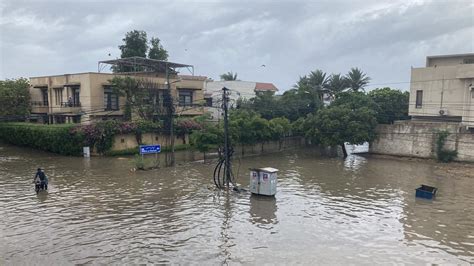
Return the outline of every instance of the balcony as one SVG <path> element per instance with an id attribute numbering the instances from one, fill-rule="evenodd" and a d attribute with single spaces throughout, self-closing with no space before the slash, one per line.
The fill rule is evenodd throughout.
<path id="1" fill-rule="evenodd" d="M 31 112 L 34 113 L 48 113 L 48 111 L 49 107 L 48 102 L 38 101 L 32 101 L 31 104 L 32 109 Z"/>
<path id="2" fill-rule="evenodd" d="M 202 115 L 204 112 L 204 108 L 203 104 L 192 104 L 186 103 L 188 104 L 180 104 L 176 109 L 175 113 L 178 115 L 187 115 L 191 116 Z"/>
<path id="3" fill-rule="evenodd" d="M 79 102 L 61 102 L 60 106 L 58 107 L 53 106 L 53 113 L 79 113 L 81 110 L 81 103 Z"/>

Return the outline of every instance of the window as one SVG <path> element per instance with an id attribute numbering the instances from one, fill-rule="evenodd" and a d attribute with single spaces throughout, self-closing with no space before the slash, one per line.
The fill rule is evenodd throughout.
<path id="1" fill-rule="evenodd" d="M 211 107 L 212 107 L 212 98 L 206 98 L 206 106 Z"/>
<path id="2" fill-rule="evenodd" d="M 49 104 L 48 96 L 48 92 L 47 89 L 41 89 L 42 99 L 42 105 L 44 106 L 48 106 Z"/>
<path id="3" fill-rule="evenodd" d="M 54 88 L 55 98 L 55 104 L 60 106 L 62 104 L 63 92 L 63 88 Z"/>
<path id="4" fill-rule="evenodd" d="M 79 86 L 76 86 L 72 87 L 72 102 L 73 106 L 79 107 L 80 105 L 80 88 Z"/>
<path id="5" fill-rule="evenodd" d="M 81 116 L 79 115 L 75 116 L 72 116 L 72 122 L 75 123 L 80 123 L 81 121 Z"/>
<path id="6" fill-rule="evenodd" d="M 104 106 L 106 111 L 111 110 L 119 110 L 119 106 L 118 95 L 115 93 L 114 93 L 112 88 L 110 87 L 104 87 Z"/>
<path id="7" fill-rule="evenodd" d="M 463 62 L 465 64 L 474 64 L 474 58 L 466 58 L 468 59 L 464 59 Z"/>
<path id="8" fill-rule="evenodd" d="M 180 90 L 179 93 L 179 106 L 191 106 L 193 101 L 192 95 L 193 97 L 193 92 L 189 90 Z"/>
<path id="9" fill-rule="evenodd" d="M 56 124 L 64 124 L 66 121 L 66 117 L 64 116 L 55 116 L 54 119 Z"/>
<path id="10" fill-rule="evenodd" d="M 416 93 L 416 103 L 415 107 L 418 108 L 422 108 L 423 95 L 423 91 L 421 90 L 417 90 Z"/>

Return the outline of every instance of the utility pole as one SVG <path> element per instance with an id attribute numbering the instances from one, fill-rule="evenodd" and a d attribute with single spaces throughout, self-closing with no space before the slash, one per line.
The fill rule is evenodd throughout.
<path id="1" fill-rule="evenodd" d="M 174 140 L 174 106 L 173 97 L 171 91 L 171 86 L 169 78 L 169 68 L 167 63 L 166 65 L 166 78 L 167 88 L 169 95 L 168 111 L 169 121 L 170 125 L 169 126 L 170 131 L 169 134 L 170 139 L 171 153 L 170 157 L 169 166 L 174 166 L 175 160 L 174 151 L 175 153 Z"/>
<path id="2" fill-rule="evenodd" d="M 228 126 L 228 100 L 229 102 L 228 93 L 229 89 L 225 87 L 222 88 L 223 94 L 223 98 L 224 120 L 224 142 L 225 164 L 224 172 L 225 176 L 225 182 L 227 189 L 229 189 L 229 185 L 231 178 L 230 147 L 229 131 Z"/>

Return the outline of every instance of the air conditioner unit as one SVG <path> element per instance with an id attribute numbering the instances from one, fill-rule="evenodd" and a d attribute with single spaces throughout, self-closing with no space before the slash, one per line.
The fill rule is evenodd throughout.
<path id="1" fill-rule="evenodd" d="M 444 116 L 448 115 L 448 109 L 446 108 L 441 108 L 439 111 L 439 115 Z"/>

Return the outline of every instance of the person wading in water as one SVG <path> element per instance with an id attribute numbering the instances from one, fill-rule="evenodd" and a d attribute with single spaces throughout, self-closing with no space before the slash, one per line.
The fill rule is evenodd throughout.
<path id="1" fill-rule="evenodd" d="M 36 188 L 37 192 L 41 187 L 41 189 L 46 190 L 48 189 L 48 179 L 44 172 L 41 168 L 38 168 L 34 178 L 34 183 L 36 184 Z"/>

